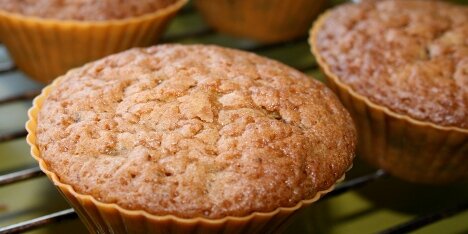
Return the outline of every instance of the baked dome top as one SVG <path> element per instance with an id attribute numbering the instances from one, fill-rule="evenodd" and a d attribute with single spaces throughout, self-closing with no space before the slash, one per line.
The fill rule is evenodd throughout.
<path id="1" fill-rule="evenodd" d="M 319 53 L 332 72 L 342 81 L 358 93 L 367 97 L 374 103 L 385 106 L 398 113 L 406 115 L 418 120 L 427 121 L 440 125 L 468 128 L 468 7 L 448 3 L 441 1 L 409 0 L 385 0 L 381 1 L 364 1 L 359 4 L 346 4 L 333 9 L 325 17 L 317 32 L 317 37 L 311 39 Z"/>
<path id="2" fill-rule="evenodd" d="M 321 83 L 283 64 L 246 52 L 214 46 L 164 45 L 141 49 L 134 49 L 99 60 L 68 72 L 54 87 L 44 102 L 38 115 L 37 142 L 42 158 L 64 183 L 72 185 L 77 192 L 90 195 L 102 202 L 115 203 L 127 209 L 141 209 L 157 215 L 171 214 L 181 217 L 199 217 L 220 218 L 228 215 L 241 216 L 257 211 L 269 212 L 279 207 L 290 207 L 302 200 L 310 198 L 333 185 L 351 165 L 356 141 L 355 129 L 349 115 L 332 92 Z"/>

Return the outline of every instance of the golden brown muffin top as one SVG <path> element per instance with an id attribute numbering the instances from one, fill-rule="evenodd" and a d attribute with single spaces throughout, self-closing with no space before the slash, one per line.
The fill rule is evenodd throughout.
<path id="1" fill-rule="evenodd" d="M 73 186 L 76 191 L 91 195 L 102 202 L 115 203 L 127 209 L 142 209 L 157 215 L 172 214 L 181 217 L 202 216 L 212 218 L 247 215 L 255 211 L 271 211 L 277 208 L 294 206 L 301 200 L 314 197 L 318 191 L 326 190 L 338 180 L 351 165 L 356 141 L 354 126 L 349 115 L 331 91 L 322 84 L 283 64 L 245 52 L 213 46 L 164 45 L 143 49 L 134 49 L 99 60 L 67 73 L 46 99 L 38 116 L 37 140 L 41 156 L 62 181 Z"/>
<path id="2" fill-rule="evenodd" d="M 91 21 L 101 21 L 117 19 L 124 19 L 151 13 L 169 6 L 177 1 L 177 0 L 119 0 L 0 0 L 0 10 L 34 17 L 55 19 L 64 20 Z"/>
<path id="3" fill-rule="evenodd" d="M 317 38 L 312 38 L 319 53 L 334 74 L 358 93 L 367 97 L 373 102 L 385 106 L 398 113 L 410 116 L 418 120 L 429 121 L 439 125 L 468 128 L 468 7 L 453 5 L 445 2 L 418 0 L 384 0 L 382 1 L 366 1 L 360 4 L 347 4 L 337 7 L 328 14 L 318 32 Z"/>

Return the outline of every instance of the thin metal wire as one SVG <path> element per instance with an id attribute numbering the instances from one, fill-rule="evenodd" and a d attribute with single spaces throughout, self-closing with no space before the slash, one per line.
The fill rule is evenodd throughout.
<path id="1" fill-rule="evenodd" d="M 0 134 L 0 143 L 3 142 L 12 140 L 24 137 L 27 135 L 27 131 L 25 130 L 18 130 L 20 131 L 16 131 L 8 133 Z"/>
<path id="2" fill-rule="evenodd" d="M 15 70 L 16 68 L 13 62 L 8 61 L 6 62 L 0 62 L 0 74 L 10 72 Z"/>
<path id="3" fill-rule="evenodd" d="M 241 49 L 254 52 L 258 52 L 272 49 L 295 44 L 303 43 L 307 41 L 307 37 L 299 37 L 285 42 L 272 43 L 270 44 L 263 44 L 255 45 L 251 47 L 244 47 Z"/>
<path id="4" fill-rule="evenodd" d="M 208 27 L 205 27 L 197 30 L 186 32 L 181 33 L 164 37 L 162 38 L 162 42 L 175 42 L 183 39 L 195 37 L 201 37 L 206 36 L 212 34 L 216 33 L 215 32 L 214 30 Z"/>
<path id="5" fill-rule="evenodd" d="M 65 212 L 58 214 L 60 212 L 56 213 L 31 220 L 5 227 L 4 230 L 8 230 L 10 232 L 2 232 L 3 229 L 0 229 L 0 234 L 7 233 L 16 233 L 31 229 L 40 227 L 49 223 L 56 222 L 56 219 L 62 219 L 62 216 L 68 216 L 70 212 Z M 356 188 L 364 185 L 370 182 L 375 181 L 380 178 L 387 174 L 381 170 L 377 170 L 376 172 L 347 181 L 343 183 L 338 186 L 326 196 L 322 199 L 330 198 L 330 197 L 339 195 L 353 188 Z M 24 224 L 28 229 L 22 229 Z M 34 226 L 30 225 L 34 222 Z"/>
<path id="6" fill-rule="evenodd" d="M 293 66 L 300 71 L 305 72 L 311 71 L 316 69 L 318 68 L 318 64 L 314 63 L 315 64 L 310 64 L 303 66 Z"/>
<path id="7" fill-rule="evenodd" d="M 389 228 L 378 233 L 380 234 L 394 234 L 407 233 L 421 228 L 439 221 L 453 216 L 460 213 L 468 210 L 468 200 L 467 202 L 445 209 L 435 213 L 421 216 L 409 221 Z"/>
<path id="8" fill-rule="evenodd" d="M 0 234 L 5 234 L 22 233 L 46 225 L 66 220 L 74 219 L 78 217 L 74 210 L 71 208 L 64 210 L 43 216 L 30 220 L 11 225 L 10 226 L 0 227 Z"/>
<path id="9" fill-rule="evenodd" d="M 29 90 L 16 95 L 14 95 L 0 99 L 0 104 L 4 104 L 17 101 L 30 100 L 34 98 L 36 96 L 40 94 L 41 90 Z"/>
<path id="10" fill-rule="evenodd" d="M 0 186 L 9 184 L 21 181 L 28 179 L 33 178 L 44 175 L 40 168 L 36 166 L 31 168 L 19 170 L 14 172 L 3 175 L 0 176 Z"/>
<path id="11" fill-rule="evenodd" d="M 370 174 L 369 174 L 349 180 L 337 185 L 334 190 L 325 195 L 322 199 L 327 199 L 344 193 L 352 189 L 355 189 L 363 186 L 369 184 L 367 183 L 373 182 L 387 175 L 387 173 L 381 169 L 380 169 Z"/>

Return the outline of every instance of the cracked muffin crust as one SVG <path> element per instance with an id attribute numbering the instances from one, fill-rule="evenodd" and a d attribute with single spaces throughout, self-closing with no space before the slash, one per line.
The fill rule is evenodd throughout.
<path id="1" fill-rule="evenodd" d="M 440 1 L 410 0 L 385 0 L 383 1 L 365 1 L 359 4 L 348 4 L 340 6 L 331 11 L 324 21 L 313 41 L 320 55 L 333 73 L 342 81 L 358 93 L 367 97 L 374 103 L 385 106 L 396 112 L 419 120 L 426 121 L 445 126 L 453 126 L 468 129 L 468 7 L 454 5 Z"/>
<path id="2" fill-rule="evenodd" d="M 33 16 L 41 18 L 47 18 L 65 20 L 92 21 L 99 21 L 115 19 L 123 19 L 142 15 L 154 12 L 160 9 L 167 7 L 176 2 L 176 0 L 143 0 L 133 1 L 111 0 L 53 0 L 0 0 L 0 10 L 29 16 Z"/>
<path id="3" fill-rule="evenodd" d="M 349 115 L 331 91 L 322 84 L 283 64 L 246 52 L 214 46 L 163 45 L 147 48 L 134 49 L 99 60 L 68 72 L 53 89 L 41 107 L 36 131 L 37 143 L 43 159 L 62 182 L 72 185 L 77 192 L 90 195 L 102 202 L 115 203 L 127 209 L 143 210 L 156 215 L 170 214 L 185 218 L 198 217 L 219 218 L 227 216 L 244 216 L 256 211 L 267 212 L 280 207 L 290 207 L 332 186 L 351 165 L 356 141 L 355 129 Z"/>

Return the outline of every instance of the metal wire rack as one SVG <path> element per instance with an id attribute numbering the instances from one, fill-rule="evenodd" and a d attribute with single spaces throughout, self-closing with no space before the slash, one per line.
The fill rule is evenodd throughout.
<path id="1" fill-rule="evenodd" d="M 280 60 L 308 74 L 320 79 L 322 76 L 313 57 L 309 54 L 307 42 L 305 37 L 283 43 L 265 45 L 245 40 L 233 38 L 217 33 L 206 26 L 191 5 L 181 11 L 165 36 L 162 42 L 193 43 L 213 43 L 255 52 Z M 468 194 L 460 194 L 466 198 L 464 202 L 423 214 L 418 215 L 402 223 L 388 227 L 383 223 L 380 233 L 407 233 L 429 225 L 441 220 L 450 218 L 468 210 Z M 78 218 L 72 207 L 60 211 L 18 223 L 0 227 L 0 234 L 11 233 L 21 233 L 55 223 Z M 332 191 L 319 201 L 319 203 L 352 191 L 356 191 L 363 187 L 370 186 L 389 177 L 383 170 L 374 170 L 361 175 L 351 177 L 340 184 Z M 22 168 L 7 172 L 0 172 L 0 186 L 5 186 L 22 181 L 44 176 L 37 166 Z M 33 89 L 20 92 L 0 99 L 0 106 L 15 102 L 30 102 L 32 98 L 39 94 L 40 89 Z M 27 134 L 23 128 L 7 132 L 0 132 L 0 143 L 3 143 L 24 138 Z M 9 60 L 0 62 L 0 78 L 6 74 L 16 71 L 14 64 Z M 307 54 L 307 56 L 299 56 L 299 54 Z M 191 26 L 179 27 L 184 24 Z M 464 231 L 468 232 L 468 225 Z"/>

